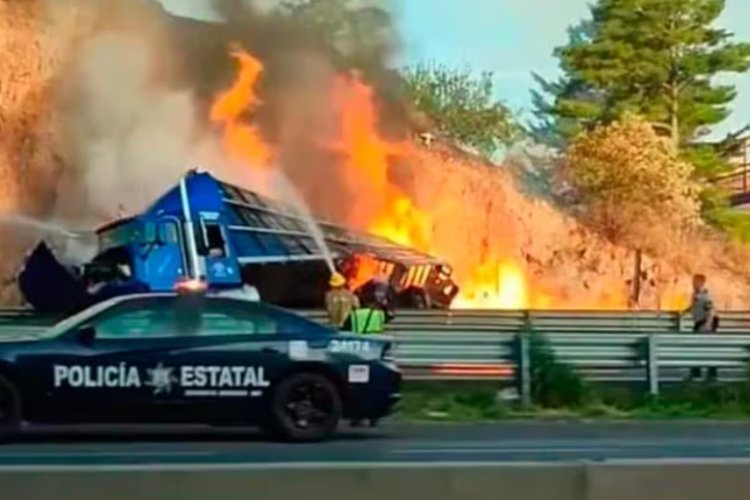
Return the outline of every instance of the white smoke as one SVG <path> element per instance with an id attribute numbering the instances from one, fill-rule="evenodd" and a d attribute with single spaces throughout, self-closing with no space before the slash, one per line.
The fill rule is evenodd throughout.
<path id="1" fill-rule="evenodd" d="M 105 32 L 87 40 L 81 49 L 63 98 L 66 105 L 64 115 L 69 161 L 74 173 L 68 195 L 74 199 L 61 196 L 61 203 L 75 206 L 98 218 L 115 217 L 120 211 L 133 212 L 141 210 L 177 182 L 181 174 L 196 163 L 200 142 L 196 140 L 197 123 L 193 97 L 190 92 L 174 90 L 159 82 L 155 74 L 158 47 L 154 42 L 135 33 Z"/>

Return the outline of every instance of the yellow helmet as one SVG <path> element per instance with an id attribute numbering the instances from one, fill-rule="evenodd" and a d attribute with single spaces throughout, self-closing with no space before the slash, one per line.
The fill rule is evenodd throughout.
<path id="1" fill-rule="evenodd" d="M 346 283 L 346 278 L 341 274 L 337 272 L 333 272 L 329 281 L 329 285 L 332 287 L 343 287 Z"/>

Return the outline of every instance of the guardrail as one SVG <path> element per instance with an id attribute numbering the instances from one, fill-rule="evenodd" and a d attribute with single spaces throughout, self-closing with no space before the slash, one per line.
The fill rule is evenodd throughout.
<path id="1" fill-rule="evenodd" d="M 480 310 L 426 310 L 422 311 L 407 310 L 398 312 L 395 319 L 389 326 L 389 330 L 394 333 L 413 330 L 450 331 L 460 330 L 518 332 L 528 328 L 538 331 L 547 331 L 580 333 L 587 332 L 611 332 L 634 331 L 657 333 L 686 332 L 691 330 L 692 323 L 690 318 L 673 311 L 554 311 L 529 310 L 524 311 Z M 724 333 L 750 333 L 750 311 L 726 311 L 718 313 L 721 319 L 720 331 Z M 302 311 L 302 314 L 319 321 L 325 321 L 325 313 L 321 311 Z"/>
<path id="2" fill-rule="evenodd" d="M 395 320 L 388 326 L 393 333 L 416 329 L 423 330 L 428 329 L 446 331 L 461 329 L 514 332 L 530 327 L 537 331 L 604 332 L 630 331 L 657 332 L 678 332 L 690 330 L 690 321 L 676 312 L 668 311 L 584 311 L 500 310 L 403 310 L 398 312 Z M 0 309 L 0 328 L 17 325 L 42 326 L 49 325 L 62 318 L 57 315 L 40 314 L 28 309 L 7 309 Z M 727 333 L 750 332 L 750 311 L 725 311 L 719 313 L 721 320 L 721 331 Z M 325 312 L 318 311 L 298 311 L 302 314 L 319 321 L 325 321 Z"/>
<path id="3" fill-rule="evenodd" d="M 722 312 L 721 332 L 717 334 L 701 334 L 687 333 L 691 323 L 675 313 L 647 311 L 632 312 L 586 311 L 402 311 L 389 327 L 396 344 L 396 358 L 407 378 L 415 380 L 468 380 L 517 381 L 523 397 L 529 397 L 530 385 L 529 333 L 534 332 L 544 334 L 558 359 L 574 368 L 587 380 L 606 383 L 642 383 L 653 394 L 658 394 L 661 384 L 684 380 L 692 367 L 717 367 L 719 380 L 730 382 L 744 380 L 750 358 L 750 312 Z M 41 329 L 56 318 L 38 315 L 25 310 L 2 310 L 0 314 L 0 330 L 29 332 Z M 324 312 L 306 310 L 305 316 L 324 322 Z"/>
<path id="4" fill-rule="evenodd" d="M 745 380 L 750 360 L 750 334 L 677 334 L 621 332 L 599 333 L 572 333 L 551 331 L 543 333 L 559 361 L 572 367 L 586 379 L 593 382 L 616 383 L 642 383 L 652 395 L 658 395 L 661 385 L 685 380 L 693 368 L 716 368 L 719 381 L 736 382 Z M 529 397 L 532 362 L 529 355 L 529 333 L 514 334 L 495 332 L 479 333 L 464 331 L 448 333 L 411 332 L 397 335 L 396 358 L 410 379 L 423 380 L 517 380 L 523 398 Z"/>
<path id="5" fill-rule="evenodd" d="M 640 311 L 634 312 L 609 311 L 411 311 L 400 313 L 390 326 L 390 333 L 396 338 L 396 358 L 409 378 L 419 380 L 495 380 L 517 381 L 522 398 L 529 398 L 530 384 L 529 333 L 534 332 L 544 334 L 557 358 L 572 367 L 588 381 L 607 383 L 641 383 L 652 395 L 658 395 L 661 385 L 685 380 L 693 368 L 716 368 L 719 380 L 729 382 L 745 380 L 750 360 L 750 312 L 742 311 L 722 312 L 720 333 L 696 334 L 691 332 L 692 319 L 675 312 Z M 306 311 L 306 316 L 324 322 L 325 314 L 319 311 Z"/>

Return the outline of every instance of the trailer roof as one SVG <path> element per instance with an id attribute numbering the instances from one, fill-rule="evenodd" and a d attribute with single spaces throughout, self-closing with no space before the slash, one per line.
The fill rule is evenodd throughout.
<path id="1" fill-rule="evenodd" d="M 320 230 L 319 239 L 323 240 L 335 258 L 352 254 L 368 254 L 380 259 L 409 265 L 440 264 L 444 263 L 429 255 L 382 238 L 343 227 L 317 218 L 313 220 L 291 206 L 275 201 L 251 191 L 223 182 L 219 182 L 226 214 L 230 220 L 230 229 L 234 234 L 233 241 L 242 261 L 251 262 L 262 262 L 272 258 L 279 260 L 318 260 L 323 258 L 320 249 L 313 236 L 314 231 Z"/>
<path id="2" fill-rule="evenodd" d="M 290 205 L 276 201 L 252 191 L 220 180 L 209 173 L 192 171 L 186 175 L 186 185 L 191 213 L 194 217 L 201 213 L 222 214 L 229 227 L 229 237 L 241 263 L 261 263 L 308 261 L 322 261 L 324 257 L 314 235 L 323 240 L 334 258 L 343 257 L 354 254 L 369 255 L 382 260 L 409 265 L 445 265 L 445 262 L 427 254 L 376 236 L 364 233 L 316 218 L 312 219 Z M 179 184 L 156 200 L 141 216 L 148 218 L 170 215 L 181 220 L 185 217 L 182 208 Z M 134 219 L 130 218 L 114 221 L 98 230 L 101 231 Z"/>

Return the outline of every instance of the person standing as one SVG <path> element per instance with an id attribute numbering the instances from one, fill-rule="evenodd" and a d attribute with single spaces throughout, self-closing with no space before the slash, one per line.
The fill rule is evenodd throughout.
<path id="1" fill-rule="evenodd" d="M 696 274 L 693 278 L 693 291 L 691 303 L 683 314 L 690 313 L 693 321 L 692 331 L 695 333 L 703 333 L 716 332 L 718 328 L 719 319 L 715 312 L 714 303 L 707 286 L 707 279 L 705 275 L 701 274 Z M 690 379 L 701 378 L 703 370 L 697 366 L 691 369 Z M 708 367 L 708 378 L 713 380 L 717 378 L 717 371 L 716 367 Z"/>
<path id="2" fill-rule="evenodd" d="M 391 296 L 392 289 L 385 275 L 379 274 L 368 283 L 362 295 L 362 307 L 354 310 L 351 316 L 350 326 L 352 332 L 360 334 L 383 334 L 387 324 L 395 318 L 394 301 Z"/>
<path id="3" fill-rule="evenodd" d="M 696 274 L 693 278 L 693 291 L 691 303 L 685 311 L 685 313 L 690 312 L 693 320 L 693 332 L 713 332 L 717 330 L 718 326 L 718 317 L 715 313 L 713 300 L 707 286 L 707 279 L 705 275 L 701 274 Z"/>
<path id="4" fill-rule="evenodd" d="M 383 311 L 385 324 L 391 322 L 395 317 L 395 300 L 393 290 L 386 275 L 380 274 L 375 281 L 375 286 L 373 292 L 373 296 L 374 305 L 379 309 Z"/>
<path id="5" fill-rule="evenodd" d="M 359 308 L 359 300 L 355 294 L 346 288 L 346 278 L 338 272 L 334 272 L 331 276 L 329 283 L 330 288 L 325 297 L 326 310 L 330 324 L 339 330 L 344 329 L 351 316 L 353 311 Z"/>

